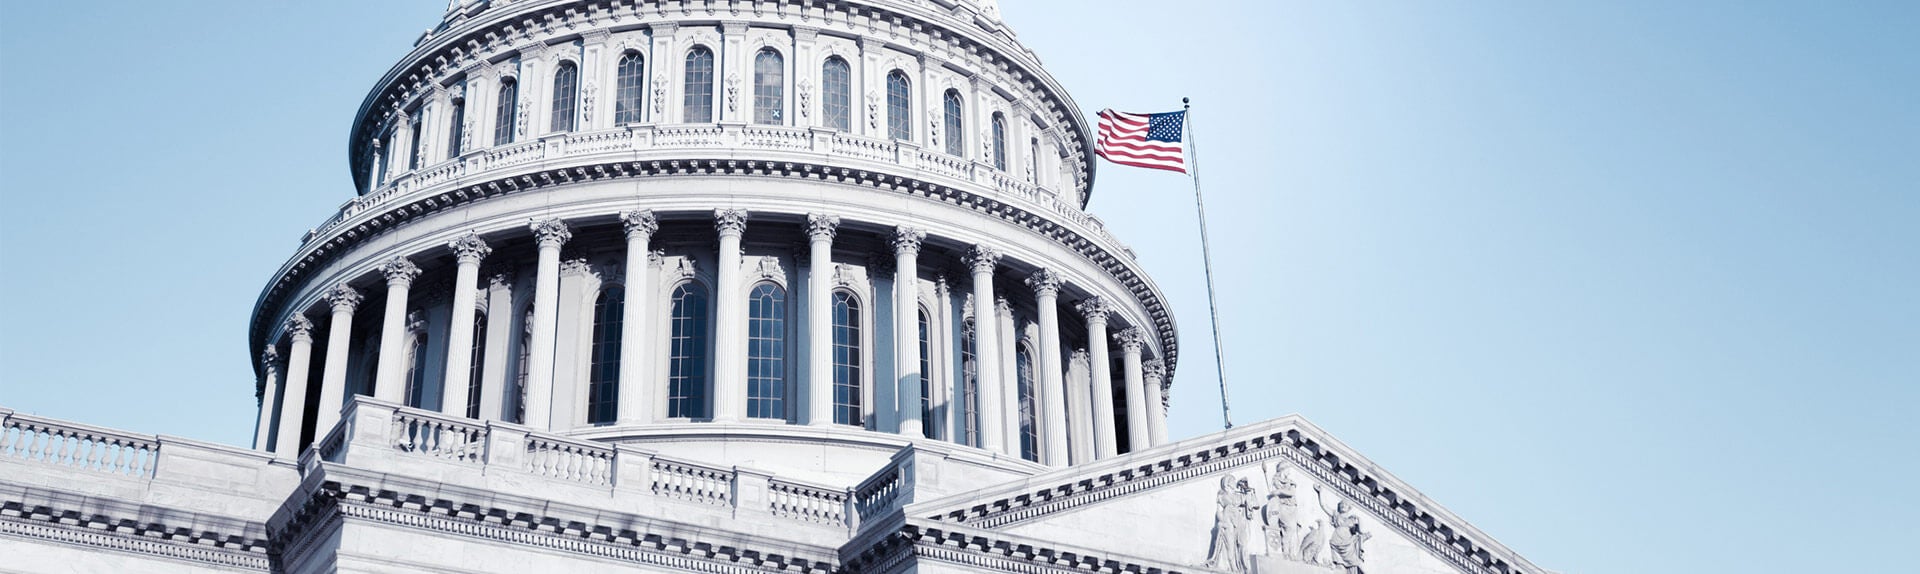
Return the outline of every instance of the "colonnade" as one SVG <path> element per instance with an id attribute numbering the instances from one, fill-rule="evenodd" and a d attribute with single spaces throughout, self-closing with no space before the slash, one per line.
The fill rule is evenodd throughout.
<path id="1" fill-rule="evenodd" d="M 1037 461 L 1059 467 L 1118 455 L 1117 416 L 1125 416 L 1127 444 L 1134 450 L 1167 442 L 1161 393 L 1165 370 L 1159 359 L 1147 359 L 1152 335 L 1142 327 L 1110 328 L 1115 311 L 1109 300 L 1090 295 L 1072 303 L 1085 322 L 1090 385 L 1069 383 L 1059 313 L 1065 278 L 1044 266 L 1023 278 L 1035 296 L 1038 350 L 1031 358 Z M 750 214 L 742 209 L 719 209 L 713 213 L 718 242 L 714 311 L 712 421 L 733 422 L 747 420 L 747 303 L 741 258 L 741 242 Z M 574 234 L 565 220 L 549 219 L 530 222 L 537 253 L 525 387 L 524 425 L 562 431 L 552 419 L 561 250 Z M 831 303 L 835 267 L 830 255 L 841 223 L 837 215 L 809 214 L 804 226 L 809 248 L 805 331 L 810 341 L 804 367 L 808 408 L 795 423 L 835 425 Z M 972 410 L 977 434 L 973 447 L 1021 456 L 1019 420 L 1003 406 L 1022 399 L 1006 349 L 1013 348 L 1001 320 L 974 320 L 973 409 L 951 409 L 956 417 Z M 281 392 L 280 352 L 269 345 L 257 448 L 293 454 L 299 447 L 313 348 L 313 323 L 297 312 L 286 322 L 285 392 Z M 447 243 L 457 260 L 441 408 L 446 415 L 466 417 L 474 331 L 474 309 L 481 262 L 493 252 L 488 243 L 472 231 Z M 649 289 L 629 289 L 622 311 L 617 417 L 619 424 L 655 423 L 654 401 L 665 400 L 665 382 L 653 380 L 645 326 L 657 295 Z M 323 293 L 330 310 L 314 433 L 322 436 L 338 422 L 346 391 L 353 316 L 364 297 L 344 281 Z M 891 377 L 874 376 L 875 385 L 893 385 L 898 434 L 912 438 L 933 436 L 922 416 L 922 359 L 916 314 L 895 303 L 892 348 L 893 366 Z M 928 234 L 914 227 L 897 226 L 888 237 L 896 270 L 892 297 L 897 301 L 918 301 L 920 253 Z M 650 210 L 621 213 L 625 237 L 625 285 L 649 285 L 649 245 L 660 224 Z M 421 269 L 402 255 L 381 263 L 387 289 L 381 332 L 394 334 L 405 327 L 409 293 Z M 996 276 L 1003 272 L 1001 253 L 977 243 L 964 251 L 977 314 L 1005 305 L 1005 294 L 996 294 Z M 382 336 L 372 392 L 383 401 L 403 402 L 407 352 L 400 336 Z M 1109 340 L 1118 345 L 1126 413 L 1115 414 Z M 267 445 L 275 401 L 280 402 L 277 440 Z"/>

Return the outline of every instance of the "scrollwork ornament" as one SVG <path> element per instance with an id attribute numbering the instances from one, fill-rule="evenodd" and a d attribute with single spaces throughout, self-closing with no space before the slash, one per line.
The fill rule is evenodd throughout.
<path id="1" fill-rule="evenodd" d="M 492 248 L 473 231 L 469 232 L 449 242 L 448 246 L 456 255 L 457 262 L 461 264 L 477 264 L 491 253 Z"/>
<path id="2" fill-rule="evenodd" d="M 584 84 L 582 92 L 582 122 L 588 126 L 592 126 L 597 90 L 597 84 L 591 80 L 587 80 Z"/>
<path id="3" fill-rule="evenodd" d="M 527 134 L 530 112 L 528 103 L 525 98 L 521 98 L 516 104 L 515 121 L 515 139 L 525 138 Z"/>
<path id="4" fill-rule="evenodd" d="M 1143 329 L 1138 327 L 1131 327 L 1120 331 L 1114 335 L 1115 343 L 1126 353 L 1137 353 L 1143 348 L 1148 340 L 1147 332 Z"/>
<path id="5" fill-rule="evenodd" d="M 1002 256 L 993 248 L 982 245 L 976 245 L 970 249 L 965 258 L 968 265 L 974 274 L 992 274 Z"/>
<path id="6" fill-rule="evenodd" d="M 269 345 L 262 352 L 260 359 L 263 370 L 270 372 L 277 372 L 278 368 L 277 366 L 280 358 L 279 353 L 276 347 Z"/>
<path id="7" fill-rule="evenodd" d="M 292 340 L 310 342 L 312 341 L 311 334 L 313 327 L 313 323 L 302 314 L 296 314 L 285 323 L 285 331 Z"/>
<path id="8" fill-rule="evenodd" d="M 336 285 L 327 292 L 325 296 L 334 312 L 343 312 L 351 314 L 364 299 L 363 295 L 344 282 Z"/>
<path id="9" fill-rule="evenodd" d="M 620 216 L 626 233 L 629 238 L 640 237 L 650 237 L 658 231 L 658 222 L 652 210 L 631 210 L 622 212 Z"/>
<path id="10" fill-rule="evenodd" d="M 1063 282 L 1058 273 L 1049 268 L 1043 268 L 1034 272 L 1026 279 L 1026 283 L 1035 293 L 1037 297 L 1056 297 Z"/>
<path id="11" fill-rule="evenodd" d="M 1143 377 L 1149 379 L 1160 379 L 1165 377 L 1165 363 L 1160 359 L 1149 359 L 1142 362 Z"/>
<path id="12" fill-rule="evenodd" d="M 896 254 L 918 254 L 926 237 L 926 232 L 908 226 L 897 226 L 890 242 Z"/>
<path id="13" fill-rule="evenodd" d="M 421 274 L 421 269 L 409 259 L 403 256 L 397 256 L 381 265 L 380 269 L 389 285 L 408 285 Z"/>
<path id="14" fill-rule="evenodd" d="M 737 73 L 730 73 L 725 80 L 726 84 L 726 108 L 729 113 L 737 112 L 738 108 L 740 77 Z"/>
<path id="15" fill-rule="evenodd" d="M 563 220 L 556 218 L 551 218 L 530 222 L 530 228 L 533 233 L 540 248 L 557 247 L 569 241 L 572 236 L 570 229 Z"/>
<path id="16" fill-rule="evenodd" d="M 1082 300 L 1076 304 L 1076 310 L 1081 314 L 1091 323 L 1108 323 L 1112 310 L 1112 305 L 1108 300 L 1102 297 L 1095 296 Z"/>
<path id="17" fill-rule="evenodd" d="M 722 236 L 731 235 L 737 236 L 744 233 L 744 229 L 748 216 L 748 211 L 740 209 L 719 208 L 714 211 L 716 229 Z"/>
<path id="18" fill-rule="evenodd" d="M 866 95 L 866 118 L 870 130 L 877 130 L 879 118 L 879 97 L 877 92 L 870 90 Z"/>
<path id="19" fill-rule="evenodd" d="M 662 115 L 666 100 L 666 96 L 668 84 L 668 79 L 664 76 L 656 76 L 653 83 L 653 98 L 652 105 L 656 115 Z"/>
<path id="20" fill-rule="evenodd" d="M 822 214 L 809 214 L 806 229 L 808 237 L 813 240 L 823 240 L 831 242 L 835 237 L 840 221 L 839 216 Z"/>
<path id="21" fill-rule="evenodd" d="M 811 81 L 805 77 L 796 82 L 797 92 L 798 113 L 804 118 L 808 117 L 810 113 L 810 103 Z"/>

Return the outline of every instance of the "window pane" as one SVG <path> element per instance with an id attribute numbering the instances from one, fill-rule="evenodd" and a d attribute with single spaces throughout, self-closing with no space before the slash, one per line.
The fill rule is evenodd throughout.
<path id="1" fill-rule="evenodd" d="M 1026 346 L 1021 346 L 1016 352 L 1016 370 L 1020 432 L 1020 450 L 1022 459 L 1038 462 L 1038 439 L 1035 400 L 1034 370 L 1031 354 Z"/>
<path id="2" fill-rule="evenodd" d="M 451 121 L 449 125 L 449 138 L 447 159 L 455 159 L 461 154 L 464 143 L 464 135 L 463 130 L 465 123 L 465 100 L 453 101 L 451 111 Z"/>
<path id="3" fill-rule="evenodd" d="M 786 389 L 785 342 L 785 290 L 773 284 L 761 284 L 755 288 L 749 298 L 748 383 L 748 417 L 785 419 L 784 393 Z"/>
<path id="4" fill-rule="evenodd" d="M 906 75 L 898 69 L 887 75 L 888 113 L 889 137 L 898 140 L 910 140 L 912 136 L 912 115 L 910 85 Z"/>
<path id="5" fill-rule="evenodd" d="M 624 296 L 624 290 L 617 286 L 604 289 L 595 301 L 590 365 L 589 370 L 589 397 L 587 419 L 590 424 L 606 424 L 614 422 L 617 417 L 618 389 Z"/>
<path id="6" fill-rule="evenodd" d="M 930 353 L 930 317 L 924 308 L 918 314 L 918 344 L 920 380 L 921 416 L 923 431 L 928 438 L 940 438 L 939 425 L 935 425 L 932 392 L 936 387 L 931 383 L 935 378 L 931 368 Z"/>
<path id="7" fill-rule="evenodd" d="M 423 118 L 426 111 L 424 107 L 415 111 L 410 120 L 410 136 L 408 170 L 419 169 L 422 149 Z"/>
<path id="8" fill-rule="evenodd" d="M 578 71 L 574 63 L 564 61 L 556 71 L 554 79 L 552 113 L 549 132 L 561 132 L 572 131 L 575 127 L 575 101 L 577 89 Z"/>
<path id="9" fill-rule="evenodd" d="M 683 121 L 687 123 L 705 123 L 713 121 L 713 55 L 705 46 L 697 46 L 687 53 L 684 84 Z"/>
<path id="10" fill-rule="evenodd" d="M 838 57 L 831 57 L 825 62 L 822 72 L 822 98 L 823 114 L 826 127 L 847 131 L 851 129 L 851 81 L 850 66 L 845 60 Z"/>
<path id="11" fill-rule="evenodd" d="M 949 155 L 964 156 L 964 136 L 963 107 L 961 98 L 958 92 L 949 90 L 945 97 L 945 106 L 944 129 L 946 136 L 946 150 Z"/>
<path id="12" fill-rule="evenodd" d="M 963 398 L 961 402 L 963 430 L 965 444 L 978 446 L 977 407 L 977 381 L 978 367 L 975 351 L 975 339 L 973 322 L 969 319 L 963 326 L 961 351 Z"/>
<path id="13" fill-rule="evenodd" d="M 468 396 L 468 402 L 466 406 L 467 417 L 477 419 L 481 417 L 479 413 L 482 393 L 483 367 L 485 359 L 487 323 L 485 314 L 476 311 L 472 344 Z"/>
<path id="14" fill-rule="evenodd" d="M 834 292 L 832 308 L 833 330 L 834 417 L 836 423 L 850 425 L 863 425 L 862 393 L 860 334 L 860 309 L 858 301 L 847 292 Z"/>
<path id="15" fill-rule="evenodd" d="M 708 298 L 704 290 L 688 282 L 676 288 L 670 298 L 670 320 L 671 326 L 669 352 L 668 416 L 679 418 L 706 418 L 707 366 Z"/>
<path id="16" fill-rule="evenodd" d="M 426 365 L 428 357 L 427 348 L 428 336 L 425 331 L 413 333 L 411 344 L 408 349 L 408 370 L 406 380 L 406 402 L 408 406 L 423 408 L 425 394 L 427 370 Z"/>
<path id="17" fill-rule="evenodd" d="M 778 125 L 784 122 L 783 109 L 784 63 L 780 54 L 770 49 L 764 49 L 757 54 L 755 62 L 754 105 L 755 116 L 754 122 L 760 124 Z"/>
<path id="18" fill-rule="evenodd" d="M 511 78 L 504 78 L 499 88 L 496 109 L 496 116 L 494 142 L 496 146 L 511 143 L 514 135 L 515 127 L 517 100 L 517 83 Z"/>
<path id="19" fill-rule="evenodd" d="M 992 135 L 993 141 L 992 149 L 994 168 L 1005 172 L 1007 159 L 1006 144 L 1006 132 L 1004 116 L 996 112 L 992 118 Z"/>
<path id="20" fill-rule="evenodd" d="M 615 125 L 621 125 L 643 121 L 643 112 L 645 85 L 644 63 L 641 55 L 635 51 L 628 51 L 622 55 L 618 63 L 616 96 Z"/>

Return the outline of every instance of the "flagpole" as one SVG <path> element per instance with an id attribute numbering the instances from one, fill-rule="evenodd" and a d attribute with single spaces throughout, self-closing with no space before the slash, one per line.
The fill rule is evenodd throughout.
<path id="1" fill-rule="evenodd" d="M 1200 231 L 1202 236 L 1203 257 L 1212 325 L 1221 400 L 1223 422 L 1226 429 L 1234 427 L 1231 421 L 1227 387 L 1224 378 L 1224 352 L 1221 340 L 1220 320 L 1217 307 L 1211 263 L 1210 250 L 1203 196 L 1198 175 L 1198 163 L 1197 142 L 1191 110 L 1190 99 L 1183 96 L 1184 122 L 1187 132 L 1187 150 L 1190 157 Z"/>

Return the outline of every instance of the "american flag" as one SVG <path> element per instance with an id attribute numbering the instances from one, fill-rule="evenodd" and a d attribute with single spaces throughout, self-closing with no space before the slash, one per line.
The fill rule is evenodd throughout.
<path id="1" fill-rule="evenodd" d="M 1111 162 L 1123 165 L 1187 173 L 1182 136 L 1186 111 L 1163 113 L 1139 114 L 1118 112 L 1108 109 L 1100 112 L 1099 131 L 1095 152 Z"/>

